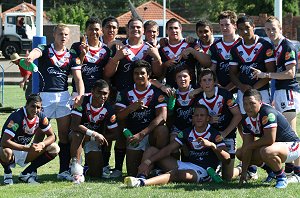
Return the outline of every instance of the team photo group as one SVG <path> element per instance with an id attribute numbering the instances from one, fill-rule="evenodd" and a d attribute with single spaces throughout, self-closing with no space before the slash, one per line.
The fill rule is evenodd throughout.
<path id="1" fill-rule="evenodd" d="M 39 184 L 38 169 L 58 156 L 57 180 L 65 180 L 79 184 L 90 178 L 124 178 L 124 185 L 128 187 L 139 187 L 166 184 L 172 182 L 198 183 L 207 182 L 228 182 L 236 180 L 242 185 L 250 180 L 258 180 L 258 168 L 264 169 L 267 177 L 260 180 L 278 188 L 286 188 L 288 183 L 300 183 L 300 140 L 297 134 L 296 126 L 297 114 L 300 109 L 300 86 L 296 79 L 298 61 L 296 49 L 289 39 L 283 36 L 281 22 L 274 16 L 267 17 L 264 27 L 269 40 L 260 37 L 254 33 L 255 24 L 252 18 L 246 15 L 237 17 L 236 13 L 228 10 L 220 13 L 218 19 L 222 38 L 214 38 L 212 24 L 206 20 L 201 20 L 196 23 L 195 30 L 197 38 L 183 36 L 181 22 L 173 17 L 166 22 L 167 38 L 159 38 L 159 25 L 151 20 L 145 22 L 138 18 L 131 18 L 126 25 L 127 38 L 116 39 L 120 22 L 114 17 L 108 17 L 102 20 L 92 16 L 86 21 L 84 34 L 79 41 L 74 41 L 70 49 L 66 47 L 71 31 L 66 24 L 57 24 L 53 31 L 54 41 L 48 45 L 40 45 L 32 50 L 24 60 L 24 64 L 30 65 L 34 60 L 38 59 L 39 87 L 39 94 L 26 94 L 26 105 L 10 114 L 2 128 L 0 151 L 0 161 L 3 168 L 4 184 L 14 185 L 13 168 L 17 165 L 24 167 L 18 178 L 22 183 Z M 68 79 L 72 75 L 72 89 L 70 94 Z M 50 123 L 55 119 L 57 125 L 54 130 Z M 20 59 L 16 58 L 13 62 L 19 64 Z"/>

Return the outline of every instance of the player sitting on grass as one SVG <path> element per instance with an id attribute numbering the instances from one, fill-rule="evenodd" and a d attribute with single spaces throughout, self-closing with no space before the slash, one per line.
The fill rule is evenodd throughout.
<path id="1" fill-rule="evenodd" d="M 12 173 L 11 169 L 17 164 L 24 167 L 30 162 L 32 163 L 19 175 L 19 180 L 28 183 L 37 183 L 37 168 L 41 167 L 56 157 L 60 150 L 59 146 L 55 143 L 55 135 L 47 118 L 41 111 L 42 107 L 42 101 L 39 95 L 33 94 L 28 96 L 26 106 L 19 109 L 10 115 L 3 126 L 1 138 L 0 157 L 0 161 L 4 169 L 4 184 L 13 185 Z M 40 134 L 44 133 L 47 137 L 42 141 L 35 141 L 36 139 L 31 144 L 31 140 L 35 137 L 36 133 Z"/>
<path id="2" fill-rule="evenodd" d="M 183 131 L 178 134 L 175 140 L 159 151 L 156 147 L 150 147 L 145 153 L 141 164 L 139 167 L 139 175 L 147 175 L 152 168 L 156 164 L 165 170 L 170 170 L 170 172 L 148 179 L 132 177 L 126 177 L 124 180 L 125 185 L 129 187 L 135 187 L 153 185 L 166 184 L 170 182 L 203 182 L 210 181 L 211 179 L 206 170 L 209 166 L 215 169 L 220 162 L 220 160 L 225 163 L 230 163 L 230 155 L 226 151 L 226 147 L 222 137 L 219 132 L 212 128 L 209 123 L 210 118 L 208 110 L 204 105 L 199 105 L 194 108 L 193 119 L 194 126 Z M 170 156 L 171 152 L 179 149 L 182 145 L 186 145 L 189 149 L 189 154 L 186 162 L 182 162 Z"/>

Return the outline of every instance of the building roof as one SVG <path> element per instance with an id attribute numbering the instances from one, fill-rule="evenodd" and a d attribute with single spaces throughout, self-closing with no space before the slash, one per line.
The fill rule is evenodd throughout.
<path id="1" fill-rule="evenodd" d="M 1 14 L 2 22 L 4 22 L 4 20 L 6 13 L 17 12 L 33 12 L 36 17 L 36 6 L 32 4 L 24 2 L 14 7 L 9 9 L 2 13 Z M 45 20 L 49 22 L 49 18 L 47 16 L 45 10 L 43 13 L 44 23 L 45 21 Z"/>
<path id="2" fill-rule="evenodd" d="M 136 10 L 140 16 L 144 21 L 151 20 L 162 20 L 163 18 L 163 6 L 158 3 L 153 1 L 149 1 L 137 7 Z M 124 14 L 116 18 L 119 21 L 120 27 L 124 27 L 126 26 L 128 22 L 132 17 L 131 11 L 129 11 Z M 181 23 L 185 24 L 189 24 L 190 22 L 182 17 L 176 14 L 168 9 L 166 9 L 166 19 L 169 20 L 169 19 L 174 18 L 178 19 Z"/>

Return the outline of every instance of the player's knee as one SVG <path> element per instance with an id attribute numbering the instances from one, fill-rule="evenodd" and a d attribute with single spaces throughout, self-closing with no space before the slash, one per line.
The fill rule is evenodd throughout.
<path id="1" fill-rule="evenodd" d="M 13 151 L 9 148 L 0 148 L 1 149 L 0 152 L 0 158 L 3 163 L 7 163 L 11 162 L 11 161 L 13 158 Z"/>
<path id="2" fill-rule="evenodd" d="M 47 146 L 46 151 L 51 155 L 54 157 L 57 156 L 60 151 L 60 148 L 57 143 L 52 143 L 51 145 Z"/>
<path id="3" fill-rule="evenodd" d="M 267 147 L 262 147 L 260 150 L 260 154 L 262 158 L 263 159 L 272 158 L 275 154 L 275 153 L 271 146 Z"/>
<path id="4" fill-rule="evenodd" d="M 238 159 L 241 160 L 242 160 L 242 148 L 238 148 L 236 151 L 236 154 L 235 154 Z"/>

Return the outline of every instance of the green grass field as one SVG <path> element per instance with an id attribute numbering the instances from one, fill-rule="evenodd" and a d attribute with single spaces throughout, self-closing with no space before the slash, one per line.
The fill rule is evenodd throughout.
<path id="1" fill-rule="evenodd" d="M 277 190 L 273 186 L 261 184 L 261 180 L 267 176 L 263 171 L 259 170 L 259 174 L 260 178 L 256 181 L 251 181 L 247 184 L 242 186 L 238 185 L 238 181 L 227 183 L 217 184 L 213 183 L 199 184 L 186 184 L 180 183 L 151 187 L 135 188 L 133 189 L 124 187 L 122 183 L 123 179 L 109 180 L 100 179 L 98 180 L 88 180 L 84 183 L 80 185 L 75 185 L 69 182 L 61 182 L 56 179 L 56 175 L 58 171 L 58 157 L 56 159 L 37 170 L 38 172 L 40 185 L 30 185 L 18 182 L 18 176 L 23 169 L 19 167 L 13 169 L 14 179 L 15 184 L 11 186 L 0 186 L 0 197 L 6 197 L 4 198 L 15 197 L 29 198 L 36 197 L 108 197 L 137 197 L 141 198 L 148 197 L 153 197 L 166 198 L 170 197 L 174 198 L 193 197 L 223 197 L 221 198 L 230 197 L 275 197 L 273 198 L 284 197 L 288 198 L 293 197 L 300 197 L 300 188 L 298 184 L 290 184 L 287 189 Z M 10 106 L 16 108 L 17 108 L 25 104 L 24 93 L 21 89 L 16 86 L 5 86 L 4 97 L 4 107 Z M 0 113 L 0 120 L 1 128 L 10 113 Z M 0 166 L 0 182 L 3 183 L 3 168 Z M 56 123 L 51 121 L 55 131 L 56 129 Z M 298 116 L 298 129 L 299 127 L 300 120 Z M 113 165 L 113 156 L 111 159 L 111 165 Z M 122 173 L 126 173 L 124 169 Z"/>

